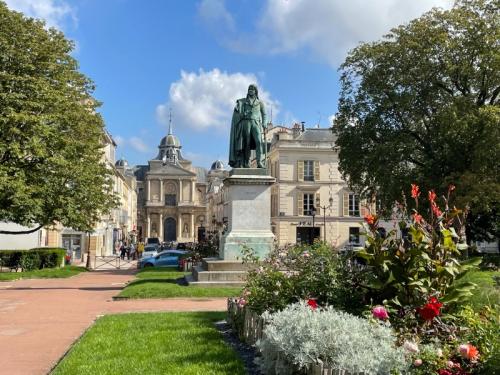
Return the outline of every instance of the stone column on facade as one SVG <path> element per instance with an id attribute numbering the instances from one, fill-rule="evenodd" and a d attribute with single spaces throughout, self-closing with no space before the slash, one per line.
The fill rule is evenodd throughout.
<path id="1" fill-rule="evenodd" d="M 195 203 L 195 181 L 191 181 L 191 202 Z"/>
<path id="2" fill-rule="evenodd" d="M 161 179 L 159 179 L 160 187 L 160 202 L 163 202 L 164 200 L 163 185 L 163 180 Z"/>
<path id="3" fill-rule="evenodd" d="M 147 196 L 147 200 L 150 201 L 151 197 L 151 182 L 148 178 L 148 183 Z"/>
<path id="4" fill-rule="evenodd" d="M 163 241 L 164 234 L 163 233 L 163 215 L 161 212 L 159 215 L 159 233 L 160 241 Z"/>
<path id="5" fill-rule="evenodd" d="M 182 215 L 180 214 L 178 214 L 178 218 L 177 223 L 178 221 L 177 230 L 177 240 L 178 242 L 181 237 L 182 233 Z"/>
<path id="6" fill-rule="evenodd" d="M 146 233 L 146 237 L 150 237 L 150 217 L 148 212 L 147 215 L 147 224 Z"/>
<path id="7" fill-rule="evenodd" d="M 183 180 L 179 179 L 179 202 L 182 202 L 183 200 L 183 186 L 182 181 Z"/>
<path id="8" fill-rule="evenodd" d="M 194 219 L 195 215 L 194 212 L 191 216 L 191 227 L 190 229 L 191 237 L 194 243 L 194 225 L 195 221 Z"/>

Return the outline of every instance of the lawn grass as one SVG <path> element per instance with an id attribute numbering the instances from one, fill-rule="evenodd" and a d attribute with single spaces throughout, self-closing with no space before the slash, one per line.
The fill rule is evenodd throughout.
<path id="1" fill-rule="evenodd" d="M 117 297 L 130 298 L 153 298 L 198 297 L 202 298 L 207 297 L 230 297 L 237 296 L 241 291 L 241 287 L 206 287 L 179 285 L 180 279 L 189 273 L 177 271 L 176 269 L 157 267 L 159 268 L 149 268 L 143 269 L 137 273 L 136 279 L 126 286 Z"/>
<path id="2" fill-rule="evenodd" d="M 87 271 L 85 267 L 73 266 L 67 266 L 59 268 L 50 268 L 38 270 L 19 272 L 0 272 L 0 281 L 9 281 L 21 279 L 46 278 L 67 278 L 78 274 Z"/>
<path id="3" fill-rule="evenodd" d="M 51 375 L 76 374 L 82 375 L 157 374 L 187 375 L 196 374 L 210 375 L 221 374 L 241 375 L 245 374 L 243 365 L 237 354 L 223 342 L 221 335 L 214 327 L 214 322 L 225 319 L 225 312 L 190 312 L 188 313 L 142 313 L 111 315 L 100 318 L 83 336 L 53 371 Z"/>
<path id="4" fill-rule="evenodd" d="M 494 277 L 500 277 L 500 271 L 491 271 L 471 270 L 464 276 L 457 281 L 458 286 L 459 285 L 466 282 L 472 282 L 478 285 L 478 288 L 473 292 L 474 294 L 469 301 L 474 309 L 480 309 L 486 305 L 500 305 L 500 288 L 496 283 Z"/>

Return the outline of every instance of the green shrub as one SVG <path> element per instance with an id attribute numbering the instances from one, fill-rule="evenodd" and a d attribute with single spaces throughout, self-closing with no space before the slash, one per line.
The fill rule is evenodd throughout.
<path id="1" fill-rule="evenodd" d="M 63 263 L 64 258 L 66 254 L 66 250 L 63 248 L 34 248 L 29 251 L 37 251 L 40 255 L 40 268 L 53 268 L 60 267 Z"/>
<path id="2" fill-rule="evenodd" d="M 38 252 L 34 251 L 25 251 L 22 255 L 20 259 L 20 265 L 23 271 L 30 271 L 34 270 L 42 268 L 41 267 L 41 262 L 40 255 Z"/>
<path id="3" fill-rule="evenodd" d="M 63 260 L 67 250 L 60 248 L 36 248 L 29 250 L 0 250 L 0 263 L 2 267 L 17 269 L 21 268 L 23 271 L 27 271 L 45 268 L 54 268 L 59 267 L 63 264 Z"/>
<path id="4" fill-rule="evenodd" d="M 278 311 L 290 304 L 305 299 L 314 299 L 321 305 L 331 305 L 350 312 L 355 312 L 362 308 L 364 304 L 358 294 L 362 289 L 356 288 L 357 278 L 362 277 L 362 273 L 348 257 L 339 254 L 332 248 L 321 243 L 317 243 L 311 246 L 300 245 L 283 247 L 272 251 L 268 258 L 257 264 L 255 268 L 249 271 L 246 284 L 241 301 L 257 313 L 265 311 Z M 246 259 L 254 260 L 250 250 L 246 248 Z"/>

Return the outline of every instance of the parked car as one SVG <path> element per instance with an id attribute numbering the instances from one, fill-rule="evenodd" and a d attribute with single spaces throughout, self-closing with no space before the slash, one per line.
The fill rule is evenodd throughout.
<path id="1" fill-rule="evenodd" d="M 146 245 L 155 245 L 160 246 L 161 244 L 160 238 L 156 237 L 151 237 L 146 239 Z"/>
<path id="2" fill-rule="evenodd" d="M 156 244 L 150 244 L 152 245 L 147 245 L 144 247 L 144 251 L 141 258 L 142 259 L 153 257 L 157 255 L 160 249 L 160 246 Z"/>
<path id="3" fill-rule="evenodd" d="M 157 267 L 179 267 L 180 260 L 188 255 L 188 251 L 174 250 L 165 250 L 152 257 L 145 258 L 143 257 L 138 263 L 138 268 Z"/>

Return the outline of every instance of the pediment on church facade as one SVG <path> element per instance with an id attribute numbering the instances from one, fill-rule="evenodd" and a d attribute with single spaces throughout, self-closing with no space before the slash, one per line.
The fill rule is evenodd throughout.
<path id="1" fill-rule="evenodd" d="M 150 162 L 150 168 L 148 174 L 159 174 L 163 175 L 182 176 L 196 176 L 195 173 L 181 167 L 177 165 L 168 163 L 164 165 L 161 162 L 157 163 Z"/>

